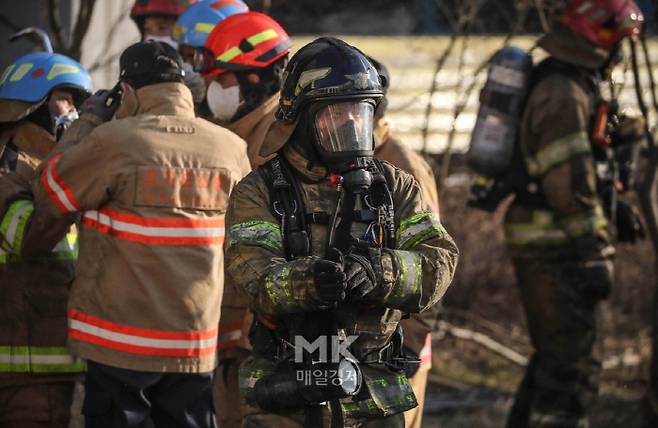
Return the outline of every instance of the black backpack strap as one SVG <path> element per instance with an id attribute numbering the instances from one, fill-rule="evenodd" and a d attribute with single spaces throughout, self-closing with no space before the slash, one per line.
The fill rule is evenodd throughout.
<path id="1" fill-rule="evenodd" d="M 299 184 L 292 175 L 288 164 L 282 157 L 277 156 L 264 165 L 259 170 L 262 177 L 268 187 L 271 197 L 271 212 L 280 221 L 283 238 L 284 249 L 288 259 L 310 255 L 310 239 L 306 229 L 305 209 Z"/>

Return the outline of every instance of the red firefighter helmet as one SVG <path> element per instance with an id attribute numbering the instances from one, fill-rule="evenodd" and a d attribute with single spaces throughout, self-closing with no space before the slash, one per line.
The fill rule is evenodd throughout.
<path id="1" fill-rule="evenodd" d="M 625 37 L 639 35 L 644 19 L 640 9 L 633 0 L 572 0 L 561 19 L 573 32 L 582 36 L 593 44 L 606 49 L 610 49 Z"/>
<path id="2" fill-rule="evenodd" d="M 176 17 L 182 14 L 188 6 L 196 2 L 196 0 L 136 0 L 134 5 L 131 10 L 130 17 L 134 20 L 151 15 L 159 15 Z"/>
<path id="3" fill-rule="evenodd" d="M 197 70 L 207 75 L 216 75 L 228 71 L 239 71 L 264 68 L 288 54 L 292 48 L 292 43 L 288 34 L 275 20 L 264 14 L 256 12 L 248 12 L 230 16 L 223 20 L 212 30 L 206 42 L 203 64 L 197 64 Z"/>

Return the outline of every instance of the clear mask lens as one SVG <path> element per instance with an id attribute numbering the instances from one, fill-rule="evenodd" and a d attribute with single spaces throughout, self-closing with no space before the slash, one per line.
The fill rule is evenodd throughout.
<path id="1" fill-rule="evenodd" d="M 324 152 L 333 153 L 373 150 L 373 139 L 372 134 L 373 126 L 374 106 L 368 102 L 361 101 L 357 102 L 345 102 L 327 105 L 319 110 L 315 116 L 315 128 L 317 133 L 319 146 Z"/>

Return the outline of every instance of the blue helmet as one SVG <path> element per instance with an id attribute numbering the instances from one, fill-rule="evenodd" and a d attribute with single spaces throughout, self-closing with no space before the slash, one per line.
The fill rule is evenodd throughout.
<path id="1" fill-rule="evenodd" d="M 202 48 L 204 47 L 209 34 L 218 23 L 228 17 L 235 14 L 248 12 L 250 8 L 241 0 L 204 0 L 190 6 L 178 19 L 174 28 L 173 37 L 179 44 Z"/>
<path id="2" fill-rule="evenodd" d="M 38 103 L 44 101 L 52 90 L 59 87 L 65 87 L 73 89 L 80 93 L 89 94 L 92 88 L 90 75 L 82 65 L 76 61 L 63 55 L 45 52 L 37 52 L 22 56 L 8 66 L 0 76 L 0 100 L 14 100 L 32 103 Z"/>

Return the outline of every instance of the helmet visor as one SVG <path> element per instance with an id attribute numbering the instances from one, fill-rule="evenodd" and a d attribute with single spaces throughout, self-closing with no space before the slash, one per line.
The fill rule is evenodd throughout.
<path id="1" fill-rule="evenodd" d="M 370 102 L 362 101 L 354 102 L 352 101 L 326 105 L 315 114 L 315 126 L 318 138 L 319 147 L 325 152 L 332 153 L 359 151 L 373 151 L 373 141 L 372 137 L 374 108 Z"/>

